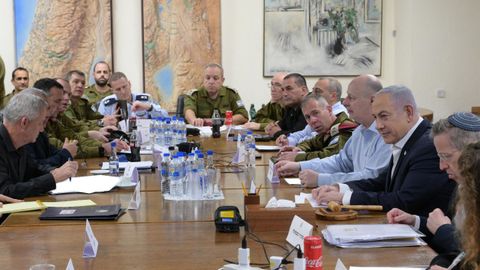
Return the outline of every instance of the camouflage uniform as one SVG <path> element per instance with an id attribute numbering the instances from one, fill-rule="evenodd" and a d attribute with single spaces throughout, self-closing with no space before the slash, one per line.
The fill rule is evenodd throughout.
<path id="1" fill-rule="evenodd" d="M 15 94 L 17 94 L 16 90 L 15 89 L 10 93 L 5 96 L 1 97 L 0 98 L 0 110 L 4 109 L 7 105 L 8 103 Z"/>
<path id="2" fill-rule="evenodd" d="M 96 122 L 104 117 L 97 112 L 93 111 L 89 103 L 88 99 L 82 96 L 78 101 L 74 101 L 73 98 L 70 105 L 64 113 L 70 118 L 77 121 L 86 122 L 89 127 L 94 127 L 98 126 L 98 122 Z"/>
<path id="3" fill-rule="evenodd" d="M 330 156 L 336 154 L 343 148 L 345 144 L 352 134 L 353 130 L 358 126 L 343 112 L 338 114 L 336 119 L 332 126 L 327 134 L 318 134 L 314 138 L 304 141 L 296 146 L 307 153 L 301 153 L 296 155 L 295 161 L 301 161 L 308 160 L 316 158 L 322 158 Z"/>
<path id="4" fill-rule="evenodd" d="M 61 121 L 55 120 L 57 121 L 49 121 L 45 130 L 48 134 L 50 144 L 51 144 L 58 148 L 62 148 L 65 138 L 78 141 L 78 152 L 77 157 L 80 158 L 103 157 L 103 150 L 102 143 L 100 142 L 86 137 L 82 131 L 76 131 L 77 126 L 70 126 L 64 125 Z M 75 123 L 70 121 L 65 122 L 68 123 Z"/>
<path id="5" fill-rule="evenodd" d="M 214 100 L 209 98 L 207 90 L 203 87 L 193 91 L 193 92 L 185 97 L 184 104 L 184 114 L 187 109 L 191 109 L 195 114 L 197 118 L 211 118 L 213 113 L 214 109 L 218 109 L 221 117 L 225 117 L 225 112 L 230 109 L 233 113 L 233 115 L 239 114 L 243 116 L 248 120 L 248 113 L 244 106 L 242 101 L 240 97 L 236 91 L 228 87 L 222 86 L 219 91 L 218 97 Z"/>
<path id="6" fill-rule="evenodd" d="M 284 108 L 278 103 L 274 103 L 270 102 L 265 105 L 263 105 L 261 109 L 257 112 L 256 116 L 252 121 L 260 124 L 260 130 L 264 130 L 267 125 L 272 122 L 280 121 L 282 119 L 284 112 Z"/>
<path id="7" fill-rule="evenodd" d="M 90 104 L 95 112 L 97 112 L 100 104 L 101 100 L 108 96 L 112 94 L 112 90 L 111 89 L 108 91 L 104 93 L 99 93 L 96 89 L 96 84 L 91 85 L 85 89 L 84 94 L 87 97 Z"/>

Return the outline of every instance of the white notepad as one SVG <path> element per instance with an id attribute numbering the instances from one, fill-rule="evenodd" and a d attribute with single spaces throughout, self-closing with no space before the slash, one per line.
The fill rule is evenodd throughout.
<path id="1" fill-rule="evenodd" d="M 49 192 L 52 194 L 79 193 L 85 193 L 89 194 L 99 192 L 105 192 L 109 191 L 115 187 L 120 181 L 120 177 L 107 176 L 103 175 L 93 175 L 95 176 L 74 177 L 70 180 L 66 180 L 62 182 L 56 184 L 56 189 Z"/>

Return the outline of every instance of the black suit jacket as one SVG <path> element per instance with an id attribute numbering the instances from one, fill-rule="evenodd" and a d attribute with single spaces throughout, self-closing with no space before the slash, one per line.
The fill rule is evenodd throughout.
<path id="1" fill-rule="evenodd" d="M 455 186 L 454 182 L 448 179 L 447 174 L 439 169 L 439 159 L 432 141 L 429 135 L 431 127 L 429 121 L 423 120 L 413 133 L 401 151 L 393 176 L 391 174 L 392 162 L 387 170 L 374 179 L 359 180 L 346 183 L 353 191 L 350 204 L 383 205 L 384 211 L 388 211 L 393 208 L 399 208 L 409 213 L 424 216 L 436 208 L 439 208 L 446 212 Z"/>
<path id="2" fill-rule="evenodd" d="M 278 122 L 279 127 L 282 129 L 273 135 L 275 139 L 281 135 L 284 134 L 288 136 L 288 134 L 298 131 L 303 130 L 307 124 L 302 111 L 300 105 L 299 105 L 295 107 L 287 107 L 284 114 L 282 119 Z"/>
<path id="3" fill-rule="evenodd" d="M 49 141 L 48 136 L 45 132 L 41 132 L 37 138 L 35 143 L 32 143 L 25 146 L 25 148 L 31 158 L 35 160 L 39 164 L 44 165 L 51 166 L 56 168 L 62 166 L 69 158 L 71 159 L 73 158 L 69 152 L 65 149 L 58 149 L 53 145 Z"/>
<path id="4" fill-rule="evenodd" d="M 10 136 L 4 125 L 0 123 L 0 193 L 8 196 L 20 199 L 30 196 L 34 196 L 42 194 L 56 188 L 56 184 L 52 174 L 50 174 L 47 167 L 38 165 L 35 161 L 30 158 L 24 148 L 15 149 Z"/>

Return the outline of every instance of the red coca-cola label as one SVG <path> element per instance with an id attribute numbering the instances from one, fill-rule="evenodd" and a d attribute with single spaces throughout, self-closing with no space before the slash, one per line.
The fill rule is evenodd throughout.
<path id="1" fill-rule="evenodd" d="M 323 270 L 322 257 L 322 238 L 318 236 L 306 236 L 304 239 L 304 255 L 306 262 L 306 269 L 309 270 Z"/>
<path id="2" fill-rule="evenodd" d="M 225 112 L 225 125 L 232 125 L 233 119 L 233 112 L 229 110 Z"/>

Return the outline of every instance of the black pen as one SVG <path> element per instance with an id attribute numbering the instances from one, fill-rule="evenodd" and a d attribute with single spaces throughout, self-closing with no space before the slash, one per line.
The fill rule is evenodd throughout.
<path id="1" fill-rule="evenodd" d="M 68 161 L 72 161 L 72 158 L 68 158 Z M 70 175 L 69 180 L 71 183 L 71 177 Z"/>

